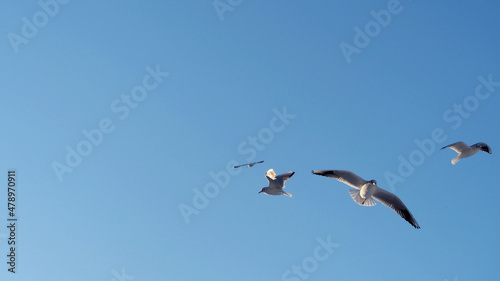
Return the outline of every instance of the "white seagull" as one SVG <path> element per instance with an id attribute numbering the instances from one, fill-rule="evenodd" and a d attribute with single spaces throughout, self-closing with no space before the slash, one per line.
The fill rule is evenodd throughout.
<path id="1" fill-rule="evenodd" d="M 233 168 L 237 168 L 245 166 L 250 168 L 251 167 L 255 165 L 256 164 L 262 163 L 265 161 L 257 161 L 259 162 L 254 162 L 240 165 L 234 166 L 233 167 Z"/>
<path id="2" fill-rule="evenodd" d="M 268 180 L 269 184 L 269 186 L 267 187 L 263 187 L 259 193 L 264 193 L 268 195 L 285 195 L 289 197 L 293 197 L 292 196 L 291 194 L 284 191 L 283 190 L 285 187 L 285 182 L 293 176 L 295 172 L 291 171 L 286 173 L 281 174 L 277 176 L 276 175 L 275 171 L 273 169 L 269 169 L 266 173 L 265 175 Z"/>
<path id="3" fill-rule="evenodd" d="M 460 160 L 471 156 L 475 154 L 479 151 L 481 150 L 486 152 L 490 154 L 492 154 L 492 150 L 491 149 L 486 143 L 482 143 L 482 142 L 474 144 L 471 146 L 469 146 L 463 142 L 457 142 L 446 146 L 440 149 L 448 148 L 448 147 L 452 149 L 459 154 L 459 155 L 450 161 L 454 165 Z"/>
<path id="4" fill-rule="evenodd" d="M 404 219 L 417 229 L 420 227 L 416 220 L 401 200 L 395 195 L 377 186 L 376 180 L 366 181 L 352 172 L 343 170 L 313 170 L 312 173 L 319 175 L 336 179 L 358 190 L 349 189 L 349 193 L 353 200 L 358 204 L 364 206 L 373 206 L 377 204 L 373 199 L 380 201 L 381 203 L 395 211 Z"/>

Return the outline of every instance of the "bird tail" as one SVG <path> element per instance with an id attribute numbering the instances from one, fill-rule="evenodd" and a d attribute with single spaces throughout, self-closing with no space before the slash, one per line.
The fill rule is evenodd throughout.
<path id="1" fill-rule="evenodd" d="M 291 198 L 292 196 L 293 195 L 284 191 L 282 191 L 282 194 L 287 196 Z"/>
<path id="2" fill-rule="evenodd" d="M 355 202 L 360 205 L 369 207 L 371 206 L 375 206 L 376 204 L 372 197 L 370 197 L 366 199 L 362 198 L 360 194 L 360 190 L 349 189 L 349 191 L 350 195 Z"/>

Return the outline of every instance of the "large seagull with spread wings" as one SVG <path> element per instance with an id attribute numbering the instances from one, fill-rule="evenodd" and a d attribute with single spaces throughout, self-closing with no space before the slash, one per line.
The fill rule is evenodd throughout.
<path id="1" fill-rule="evenodd" d="M 376 205 L 374 199 L 395 211 L 404 219 L 416 228 L 420 228 L 420 227 L 416 220 L 401 200 L 395 195 L 377 186 L 377 182 L 374 180 L 367 181 L 352 172 L 343 170 L 313 170 L 312 173 L 319 175 L 336 179 L 356 189 L 357 190 L 350 189 L 349 192 L 353 200 L 358 204 L 362 206 L 372 206 Z"/>

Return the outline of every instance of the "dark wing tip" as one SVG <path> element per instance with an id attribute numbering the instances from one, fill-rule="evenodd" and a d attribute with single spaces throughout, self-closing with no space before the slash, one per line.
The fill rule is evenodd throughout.
<path id="1" fill-rule="evenodd" d="M 324 171 L 322 170 L 312 170 L 312 173 L 316 175 L 324 176 Z"/>
<path id="2" fill-rule="evenodd" d="M 490 154 L 492 154 L 492 152 L 490 147 L 486 145 L 487 146 L 483 146 L 482 145 L 481 150 L 486 152 Z"/>
<path id="3" fill-rule="evenodd" d="M 333 170 L 312 170 L 313 175 L 314 174 L 328 177 L 329 176 L 337 176 L 334 172 Z"/>
<path id="4" fill-rule="evenodd" d="M 420 227 L 416 220 L 414 218 L 412 214 L 406 209 L 404 210 L 399 210 L 398 213 L 401 217 L 411 224 L 411 225 L 417 229 L 420 229 Z"/>
<path id="5" fill-rule="evenodd" d="M 288 176 L 287 177 L 285 180 L 285 181 L 291 178 L 295 173 L 294 171 L 291 171 L 284 174 L 292 173 Z"/>

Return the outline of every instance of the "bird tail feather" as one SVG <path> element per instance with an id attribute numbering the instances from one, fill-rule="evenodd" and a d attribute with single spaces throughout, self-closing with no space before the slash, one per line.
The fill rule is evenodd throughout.
<path id="1" fill-rule="evenodd" d="M 366 206 L 370 207 L 371 206 L 375 206 L 376 204 L 372 197 L 370 197 L 366 199 L 362 198 L 360 194 L 360 190 L 349 189 L 350 196 L 351 196 L 354 201 L 358 204 L 362 206 Z"/>
<path id="2" fill-rule="evenodd" d="M 293 195 L 287 192 L 283 191 L 283 193 L 282 194 L 287 196 L 291 198 L 292 196 Z"/>

